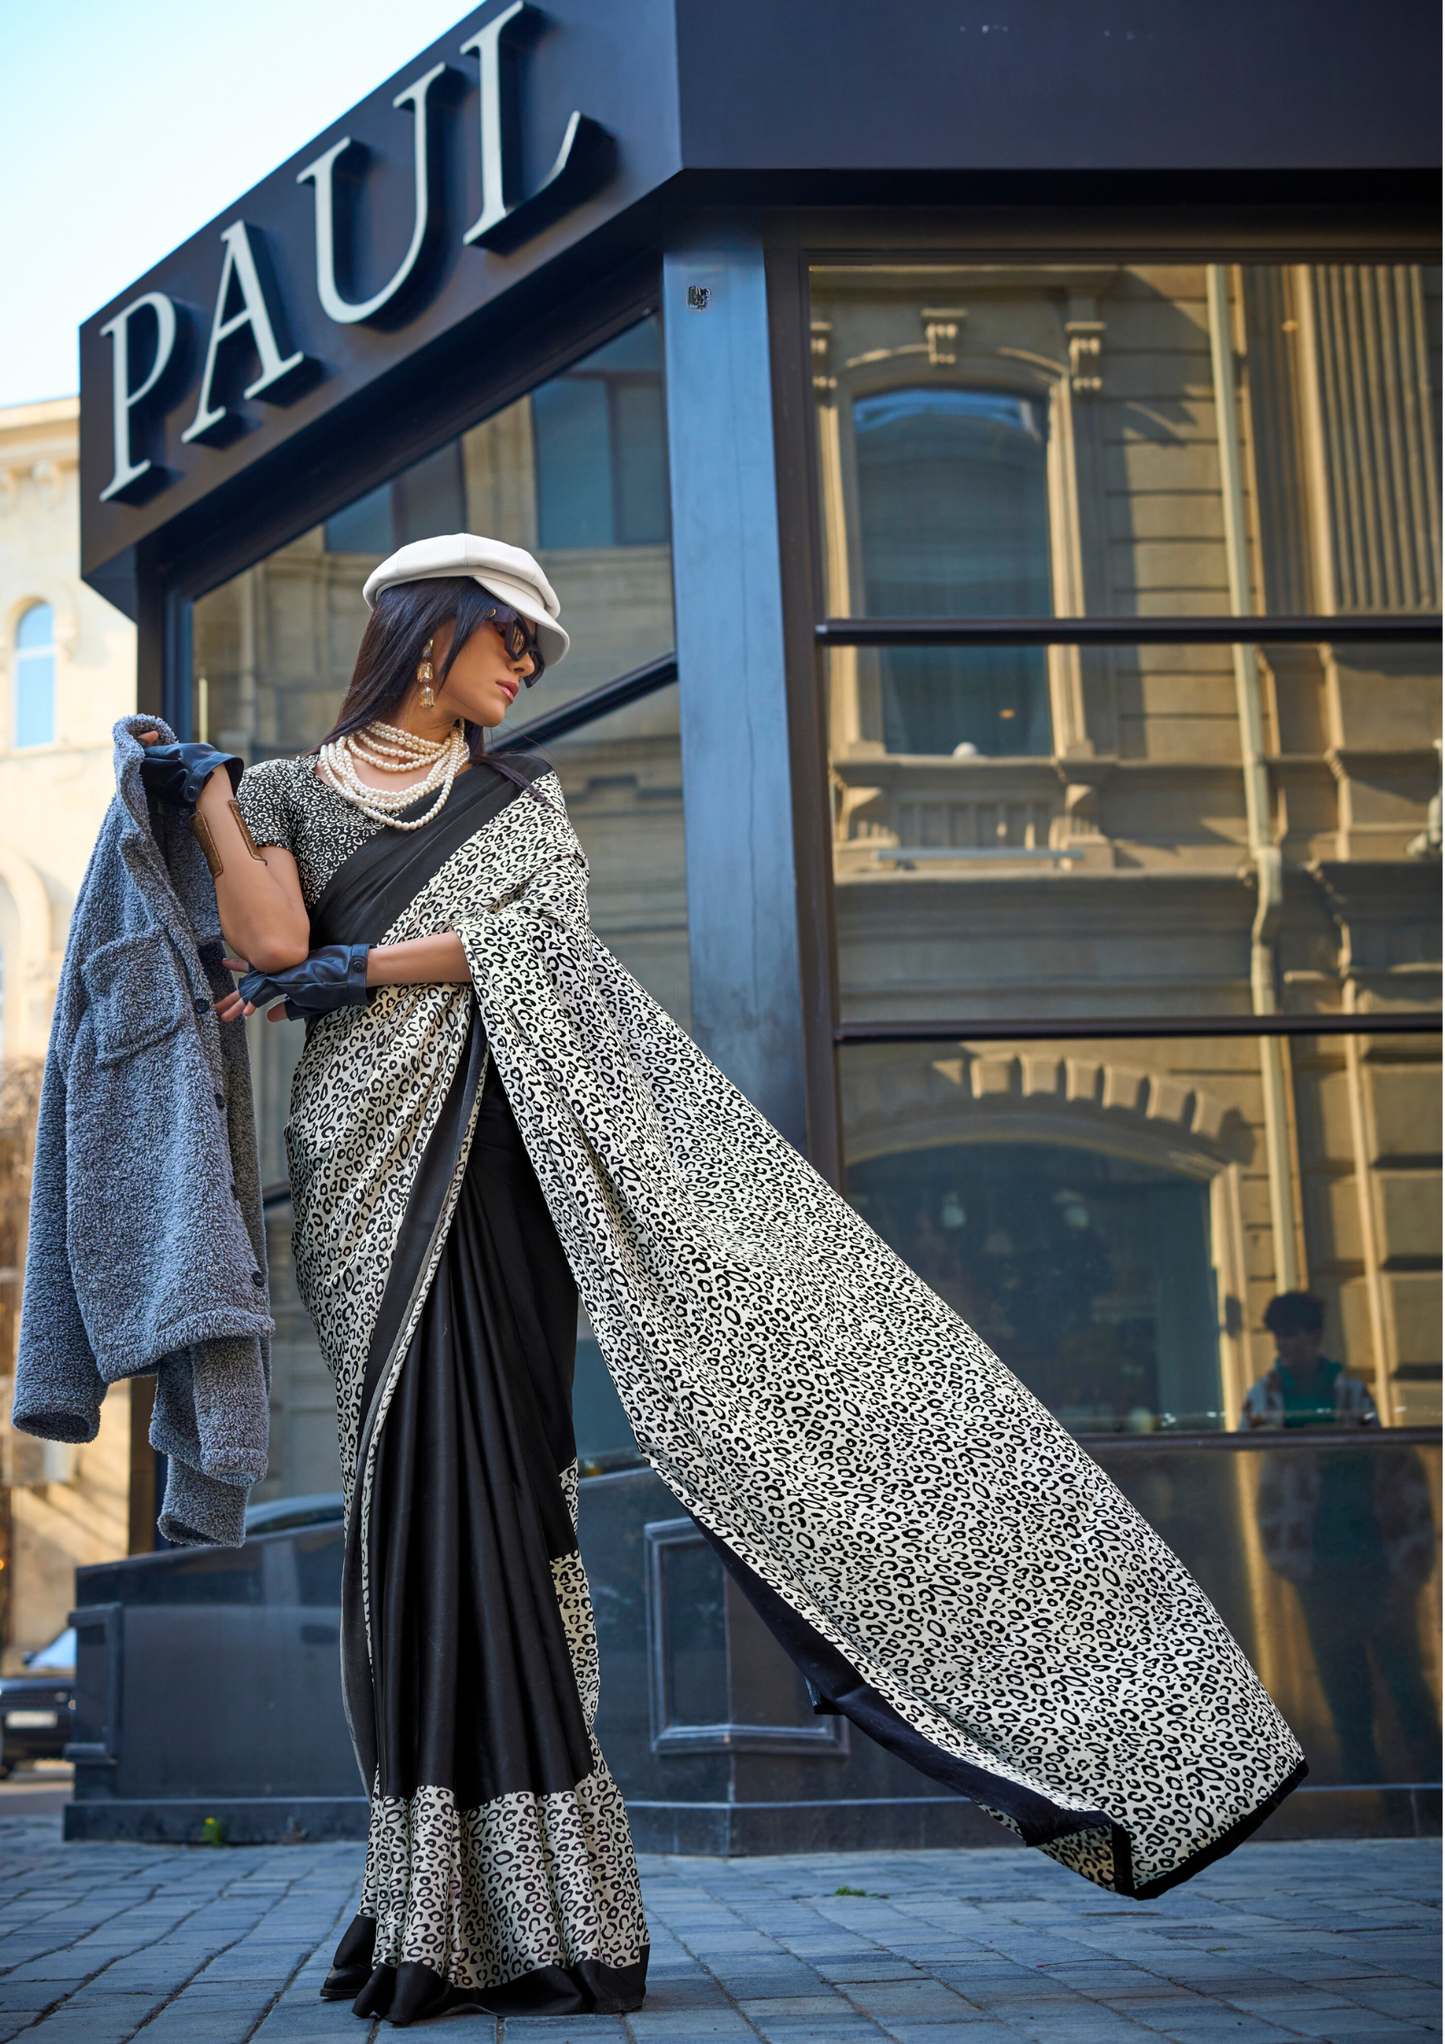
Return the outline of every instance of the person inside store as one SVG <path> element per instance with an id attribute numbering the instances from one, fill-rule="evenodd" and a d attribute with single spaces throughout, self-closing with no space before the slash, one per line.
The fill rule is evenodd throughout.
<path id="1" fill-rule="evenodd" d="M 334 1371 L 347 1508 L 342 1633 L 344 1699 L 372 1812 L 364 1890 L 322 1992 L 401 2025 L 473 2006 L 500 2015 L 628 2011 L 643 2001 L 648 1941 L 625 1808 L 594 1737 L 599 1651 L 578 1539 L 572 1374 L 580 1295 L 639 1444 L 828 1708 L 1083 1876 L 1128 1897 L 1158 1894 L 1242 1841 L 1302 1777 L 1297 1743 L 1205 1596 L 1106 1476 L 980 1340 L 777 1133 L 591 933 L 586 862 L 555 771 L 538 754 L 486 746 L 523 692 L 568 653 L 557 594 L 530 552 L 492 538 L 456 533 L 405 545 L 366 579 L 369 616 L 338 722 L 312 751 L 251 766 L 234 795 L 223 763 L 141 718 L 125 720 L 117 748 L 191 803 L 240 984 L 220 1008 L 226 1027 L 259 1009 L 307 1023 L 287 1132 L 297 1282 Z"/>
<path id="2" fill-rule="evenodd" d="M 1273 1367 L 1252 1385 L 1244 1401 L 1242 1424 L 1244 1428 L 1317 1425 L 1376 1426 L 1380 1421 L 1375 1401 L 1365 1383 L 1322 1354 L 1325 1314 L 1323 1301 L 1305 1291 L 1288 1291 L 1270 1300 L 1262 1319 L 1274 1342 L 1276 1355 Z"/>
<path id="3" fill-rule="evenodd" d="M 1434 1568 L 1435 1534 L 1429 1483 L 1417 1452 L 1406 1445 L 1353 1450 L 1341 1444 L 1316 1449 L 1302 1441 L 1288 1451 L 1262 1457 L 1254 1509 L 1267 1565 L 1294 1586 L 1338 1747 L 1341 1782 L 1367 1784 L 1405 1777 L 1416 1783 L 1438 1778 L 1439 1714 L 1421 1665 L 1419 1593 Z M 1272 1298 L 1262 1318 L 1276 1346 L 1276 1361 L 1246 1396 L 1241 1427 L 1327 1431 L 1336 1436 L 1380 1427 L 1377 1406 L 1367 1386 L 1322 1353 L 1326 1309 L 1318 1296 L 1295 1290 Z M 1391 1702 L 1398 1732 L 1398 1766 L 1387 1767 L 1378 1748 L 1376 1689 Z"/>

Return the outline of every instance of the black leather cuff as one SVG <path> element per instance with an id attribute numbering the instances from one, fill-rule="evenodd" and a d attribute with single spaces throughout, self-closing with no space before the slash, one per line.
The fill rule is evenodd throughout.
<path id="1" fill-rule="evenodd" d="M 228 770 L 234 795 L 244 769 L 244 762 L 239 756 L 227 754 L 203 742 L 156 744 L 145 749 L 141 764 L 142 781 L 149 795 L 183 809 L 194 810 L 210 773 L 223 766 Z"/>
<path id="2" fill-rule="evenodd" d="M 297 966 L 271 975 L 249 970 L 237 984 L 243 1000 L 260 1009 L 284 998 L 287 1019 L 311 1019 L 339 1008 L 366 1005 L 370 992 L 366 980 L 369 945 L 335 945 L 315 949 Z"/>

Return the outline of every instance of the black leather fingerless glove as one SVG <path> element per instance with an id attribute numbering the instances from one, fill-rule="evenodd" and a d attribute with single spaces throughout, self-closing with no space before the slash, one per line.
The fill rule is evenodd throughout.
<path id="1" fill-rule="evenodd" d="M 149 795 L 182 809 L 194 810 L 210 774 L 222 765 L 228 769 L 233 795 L 244 770 L 244 761 L 238 756 L 225 753 L 203 742 L 174 742 L 145 748 L 141 764 L 142 782 Z"/>
<path id="2" fill-rule="evenodd" d="M 369 996 L 366 978 L 369 946 L 336 944 L 313 950 L 301 964 L 271 975 L 252 969 L 237 982 L 242 999 L 260 1009 L 284 998 L 287 1018 L 311 1020 L 337 1008 L 365 1005 Z"/>

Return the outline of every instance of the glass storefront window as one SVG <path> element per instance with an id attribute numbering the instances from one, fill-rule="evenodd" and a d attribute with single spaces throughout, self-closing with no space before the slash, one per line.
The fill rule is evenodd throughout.
<path id="1" fill-rule="evenodd" d="M 1236 1429 L 1249 1391 L 1277 1360 L 1264 1311 L 1280 1291 L 1260 1040 L 1245 1038 L 857 1044 L 841 1052 L 847 1197 L 869 1223 L 974 1328 L 1067 1427 L 1082 1434 Z M 1440 1417 L 1438 1046 L 1431 1037 L 1297 1038 L 1289 1044 L 1297 1144 L 1284 1197 L 1307 1289 L 1324 1303 L 1323 1357 L 1366 1385 L 1385 1424 L 1437 1423 Z"/>
<path id="2" fill-rule="evenodd" d="M 1238 1438 L 1236 1453 L 1185 1441 L 1093 1437 L 1087 1444 L 1123 1492 L 1188 1566 L 1244 1650 L 1305 1749 L 1314 1786 L 1434 1782 L 1440 1771 L 1440 1440 L 1313 1431 Z"/>
<path id="3" fill-rule="evenodd" d="M 194 730 L 251 762 L 302 750 L 329 728 L 346 688 L 366 615 L 361 590 L 369 570 L 398 546 L 441 532 L 468 530 L 526 547 L 537 556 L 557 592 L 574 644 L 564 665 L 550 672 L 525 710 L 537 715 L 671 650 L 674 643 L 660 333 L 650 317 L 527 396 L 486 419 L 196 603 L 194 610 Z"/>
<path id="4" fill-rule="evenodd" d="M 947 754 L 898 754 L 858 735 L 858 648 L 828 652 L 833 860 L 841 1018 L 888 1021 L 1249 1012 L 1257 888 L 1230 647 L 1136 646 L 1111 649 L 1116 681 L 1138 701 L 1176 702 L 1182 714 L 1155 720 L 1158 750 L 1149 758 L 991 756 L 969 743 Z M 1270 647 L 1252 665 L 1268 740 L 1269 840 L 1285 861 L 1280 901 L 1271 922 L 1280 1007 L 1300 1014 L 1438 1007 L 1440 991 L 1438 790 L 1439 656 L 1426 648 Z M 885 649 L 915 664 L 923 693 L 945 708 L 960 698 L 935 649 Z M 1028 650 L 966 648 L 967 660 Z M 1407 652 L 1417 673 L 1407 681 L 1396 670 Z"/>
<path id="5" fill-rule="evenodd" d="M 1417 265 L 1171 265 L 1100 261 L 1063 264 L 823 264 L 812 271 L 813 360 L 829 615 L 1100 616 L 1426 612 L 1439 610 L 1438 434 L 1441 271 Z M 1231 600 L 1215 340 L 1232 356 L 1235 425 L 1243 464 L 1250 581 L 1245 601 Z"/>
<path id="6" fill-rule="evenodd" d="M 360 590 L 370 569 L 399 545 L 440 532 L 471 530 L 524 546 L 536 554 L 557 591 L 572 641 L 570 654 L 518 707 L 534 719 L 671 650 L 674 643 L 662 363 L 658 322 L 649 317 L 531 393 L 373 489 L 195 604 L 193 729 L 251 762 L 302 751 L 329 729 L 344 695 L 367 614 Z M 678 689 L 672 685 L 540 747 L 560 775 L 571 816 L 589 858 L 593 924 L 604 942 L 685 1028 L 690 1020 Z M 256 1017 L 249 1026 L 276 1329 L 273 1370 L 271 1474 L 255 1491 L 256 1502 L 339 1489 L 332 1384 L 294 1285 L 283 1131 L 302 1031 Z M 584 1318 L 579 1339 L 576 1409 L 579 1452 L 589 1468 L 637 1461 L 636 1447 Z"/>
<path id="7" fill-rule="evenodd" d="M 848 1196 L 857 1209 L 1012 1367 L 1066 1426 L 1077 1432 L 1220 1426 L 1223 1417 L 1209 1244 L 1207 1184 L 1130 1158 L 1060 1144 L 983 1142 L 943 1146 L 859 1163 L 848 1171 Z"/>
<path id="8" fill-rule="evenodd" d="M 824 612 L 837 619 L 1215 618 L 1242 613 L 1370 617 L 1439 611 L 1439 272 L 1414 266 L 1100 265 L 819 266 L 811 282 Z M 1313 645 L 837 645 L 828 656 L 828 692 L 839 882 L 860 880 L 894 846 L 961 853 L 953 878 L 985 879 L 1016 849 L 1041 882 L 1101 875 L 1229 874 L 1249 855 L 1241 704 L 1253 701 L 1270 784 L 1269 832 L 1290 861 L 1323 865 L 1432 857 L 1430 805 L 1439 788 L 1439 658 L 1430 647 L 1324 642 Z M 1312 969 L 1329 936 L 1300 889 L 1290 969 Z M 1111 978 L 1100 959 L 1082 969 L 1081 991 Z M 1438 965 L 1439 949 L 1416 944 L 1414 959 Z"/>
<path id="9" fill-rule="evenodd" d="M 823 616 L 836 620 L 824 658 L 847 1185 L 863 1211 L 1077 1431 L 1230 1425 L 1271 1354 L 1260 1316 L 1272 1293 L 1307 1286 L 1326 1302 L 1326 1352 L 1371 1386 L 1387 1424 L 1439 1420 L 1438 1038 L 1376 1035 L 1217 1038 L 1215 1018 L 1394 1016 L 1440 1008 L 1440 663 L 1422 628 L 1439 609 L 1440 271 L 1415 265 L 1141 264 L 829 262 L 813 268 L 810 298 Z M 1030 1024 L 1157 1018 L 1193 1033 L 1155 1042 L 1031 1043 Z M 1208 644 L 1197 625 L 1246 614 L 1320 622 L 1310 643 Z M 1109 618 L 1129 628 L 1111 643 L 1068 643 L 1065 621 Z M 1416 616 L 1417 638 L 1358 636 L 1376 620 Z M 907 633 L 928 620 L 973 638 L 952 646 Z M 912 1027 L 957 1036 L 955 1047 L 901 1040 Z M 1011 1039 L 969 1043 L 970 1021 Z M 1065 638 L 1025 644 L 1051 618 Z"/>

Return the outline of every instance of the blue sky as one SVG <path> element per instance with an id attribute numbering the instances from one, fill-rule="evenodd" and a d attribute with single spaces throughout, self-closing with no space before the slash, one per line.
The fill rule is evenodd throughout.
<path id="1" fill-rule="evenodd" d="M 9 85 L 0 130 L 0 406 L 64 395 L 75 391 L 77 324 L 468 12 L 475 0 L 335 0 L 108 0 L 0 0 L 0 71 Z"/>

